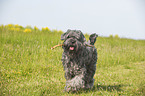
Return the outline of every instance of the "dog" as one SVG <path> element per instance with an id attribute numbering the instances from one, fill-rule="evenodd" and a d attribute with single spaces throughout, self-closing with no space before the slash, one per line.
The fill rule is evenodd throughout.
<path id="1" fill-rule="evenodd" d="M 89 41 L 87 42 L 85 37 L 81 31 L 79 30 L 71 30 L 69 29 L 68 31 L 61 35 L 61 40 L 64 40 L 63 45 L 62 47 L 64 51 L 62 55 L 62 63 L 64 68 L 65 74 L 66 83 L 65 90 L 67 92 L 76 92 L 81 89 L 89 89 L 93 88 L 94 82 L 95 79 L 93 78 L 96 70 L 97 56 L 97 50 L 94 46 L 95 41 L 96 43 L 96 38 L 99 36 L 95 33 L 91 35 L 90 34 Z"/>

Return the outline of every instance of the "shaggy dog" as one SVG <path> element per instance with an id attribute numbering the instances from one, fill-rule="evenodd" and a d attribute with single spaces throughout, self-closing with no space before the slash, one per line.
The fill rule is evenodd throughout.
<path id="1" fill-rule="evenodd" d="M 62 61 L 65 73 L 66 84 L 65 89 L 66 92 L 70 92 L 70 91 L 74 92 L 79 90 L 80 89 L 88 89 L 92 88 L 94 84 L 94 80 L 93 78 L 96 70 L 97 54 L 96 48 L 94 46 L 95 40 L 96 42 L 96 37 L 98 37 L 98 35 L 94 34 L 90 35 L 89 40 L 87 43 L 86 40 L 84 36 L 80 30 L 67 30 L 67 32 L 61 35 L 61 40 L 64 40 L 63 45 L 64 53 L 63 51 L 62 57 Z"/>

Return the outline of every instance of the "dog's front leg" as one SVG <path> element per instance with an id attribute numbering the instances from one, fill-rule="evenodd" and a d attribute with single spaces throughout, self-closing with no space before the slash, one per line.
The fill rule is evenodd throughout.
<path id="1" fill-rule="evenodd" d="M 85 83 L 84 79 L 85 81 L 86 68 L 81 68 L 80 70 L 75 73 L 78 73 L 74 76 L 75 77 L 70 80 L 67 80 L 66 83 L 66 85 L 65 89 L 68 93 L 71 89 L 71 91 L 77 91 L 81 88 L 84 89 L 85 87 Z"/>
<path id="2" fill-rule="evenodd" d="M 65 72 L 65 78 L 67 81 L 72 79 L 72 75 L 71 75 L 69 70 L 68 72 L 68 68 Z"/>

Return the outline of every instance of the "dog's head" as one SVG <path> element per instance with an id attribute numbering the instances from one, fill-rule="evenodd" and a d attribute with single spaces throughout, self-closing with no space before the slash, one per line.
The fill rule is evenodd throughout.
<path id="1" fill-rule="evenodd" d="M 80 30 L 67 30 L 67 32 L 61 35 L 61 40 L 64 40 L 63 44 L 63 46 L 64 44 L 63 49 L 68 52 L 74 54 L 72 53 L 76 53 L 82 49 L 84 45 L 83 44 L 86 40 L 84 36 Z"/>

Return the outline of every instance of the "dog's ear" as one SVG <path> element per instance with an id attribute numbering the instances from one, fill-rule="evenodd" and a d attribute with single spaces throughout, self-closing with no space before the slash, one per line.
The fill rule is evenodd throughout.
<path id="1" fill-rule="evenodd" d="M 76 30 L 76 31 L 78 35 L 78 39 L 82 42 L 84 43 L 86 40 L 85 36 L 83 34 L 80 30 Z"/>
<path id="2" fill-rule="evenodd" d="M 65 40 L 68 36 L 69 34 L 68 33 L 72 30 L 68 29 L 67 32 L 61 35 L 61 40 Z"/>
<path id="3" fill-rule="evenodd" d="M 87 41 L 86 40 L 85 36 L 81 33 L 82 41 L 83 42 Z"/>
<path id="4" fill-rule="evenodd" d="M 65 40 L 67 33 L 65 33 L 61 35 L 61 40 Z"/>
<path id="5" fill-rule="evenodd" d="M 99 36 L 95 33 L 93 34 L 91 34 L 89 38 L 91 46 L 92 44 L 93 46 L 96 41 L 96 38 Z"/>

